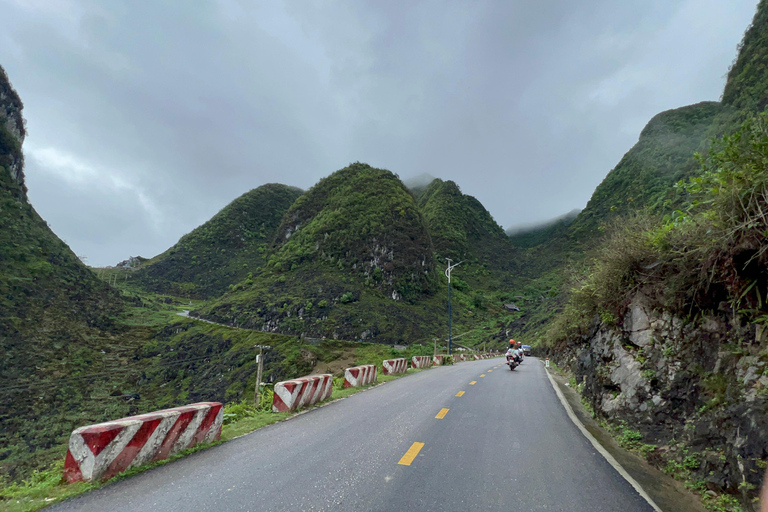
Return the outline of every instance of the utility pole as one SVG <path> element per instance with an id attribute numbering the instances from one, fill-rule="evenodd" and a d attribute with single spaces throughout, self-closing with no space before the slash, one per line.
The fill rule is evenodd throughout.
<path id="1" fill-rule="evenodd" d="M 254 405 L 258 409 L 261 399 L 260 390 L 263 373 L 263 364 L 264 356 L 263 358 L 264 348 L 268 349 L 272 347 L 268 346 L 254 345 L 254 348 L 259 348 L 259 353 L 256 358 L 257 364 L 257 377 L 255 387 Z"/>
<path id="2" fill-rule="evenodd" d="M 454 268 L 462 263 L 463 261 L 451 266 L 451 259 L 446 257 L 448 265 L 444 273 L 448 280 L 448 297 L 449 301 L 448 308 L 448 325 L 449 329 L 448 346 L 448 354 L 451 355 L 452 336 L 451 333 L 452 324 L 451 313 L 451 273 Z"/>

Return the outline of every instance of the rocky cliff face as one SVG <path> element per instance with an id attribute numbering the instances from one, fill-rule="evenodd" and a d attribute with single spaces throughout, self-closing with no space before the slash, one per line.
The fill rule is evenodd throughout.
<path id="1" fill-rule="evenodd" d="M 747 326 L 732 323 L 731 315 L 707 316 L 688 321 L 663 311 L 650 309 L 649 301 L 639 293 L 629 306 L 621 325 L 608 325 L 595 321 L 591 335 L 580 344 L 554 353 L 553 357 L 574 372 L 580 390 L 597 415 L 614 424 L 626 425 L 640 432 L 649 460 L 668 472 L 688 481 L 701 492 L 713 491 L 735 495 L 748 511 L 757 495 L 768 458 L 768 346 L 765 328 L 754 324 Z"/>
<path id="2" fill-rule="evenodd" d="M 4 68 L 0 67 L 0 166 L 6 169 L 18 185 L 22 195 L 19 199 L 26 200 L 26 187 L 24 182 L 23 165 L 23 154 L 21 149 L 26 133 L 24 120 L 22 116 L 23 105 L 20 98 L 11 85 Z"/>

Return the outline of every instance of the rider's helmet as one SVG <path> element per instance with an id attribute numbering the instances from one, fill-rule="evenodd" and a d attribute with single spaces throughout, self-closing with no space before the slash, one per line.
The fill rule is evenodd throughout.
<path id="1" fill-rule="evenodd" d="M 510 339 L 509 342 L 510 345 L 514 345 L 515 344 L 515 340 L 514 339 Z"/>

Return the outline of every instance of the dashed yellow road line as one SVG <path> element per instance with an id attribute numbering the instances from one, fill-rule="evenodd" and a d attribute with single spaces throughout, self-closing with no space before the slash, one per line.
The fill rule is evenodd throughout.
<path id="1" fill-rule="evenodd" d="M 476 384 L 476 381 L 472 381 L 468 384 L 472 385 Z"/>
<path id="2" fill-rule="evenodd" d="M 448 408 L 444 408 L 440 410 L 440 411 L 436 416 L 435 418 L 438 419 L 442 419 L 445 417 L 449 410 Z"/>
<path id="3" fill-rule="evenodd" d="M 494 370 L 488 370 L 488 373 L 490 373 Z"/>
<path id="4" fill-rule="evenodd" d="M 414 442 L 407 452 L 403 456 L 397 464 L 402 465 L 410 466 L 413 461 L 423 447 L 425 443 Z"/>
<path id="5" fill-rule="evenodd" d="M 465 391 L 460 391 L 454 396 L 460 397 L 464 395 L 465 393 Z"/>
<path id="6" fill-rule="evenodd" d="M 482 378 L 486 376 L 485 374 L 481 374 L 480 377 Z"/>

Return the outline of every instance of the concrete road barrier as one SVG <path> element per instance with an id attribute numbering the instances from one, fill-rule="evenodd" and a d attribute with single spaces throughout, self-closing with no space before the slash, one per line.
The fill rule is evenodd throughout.
<path id="1" fill-rule="evenodd" d="M 441 365 L 443 364 L 444 356 L 442 355 L 434 355 L 432 359 L 432 364 L 436 366 Z"/>
<path id="2" fill-rule="evenodd" d="M 362 365 L 346 369 L 345 374 L 343 388 L 355 387 L 361 387 L 372 383 L 377 380 L 377 365 Z"/>
<path id="3" fill-rule="evenodd" d="M 429 356 L 413 356 L 411 362 L 412 368 L 428 368 L 432 366 L 432 358 Z"/>
<path id="4" fill-rule="evenodd" d="M 330 398 L 333 390 L 333 379 L 331 374 L 319 374 L 276 383 L 274 387 L 274 391 L 272 408 L 273 412 L 281 412 L 294 411 L 308 405 L 312 405 Z"/>
<path id="5" fill-rule="evenodd" d="M 71 435 L 64 468 L 64 477 L 68 482 L 102 480 L 108 479 L 124 470 L 168 457 L 180 451 L 202 442 L 212 442 L 220 438 L 223 416 L 223 405 L 217 402 L 204 402 L 78 428 Z"/>
<path id="6" fill-rule="evenodd" d="M 384 375 L 393 375 L 401 373 L 405 373 L 407 370 L 407 360 L 404 358 L 397 358 L 399 359 L 384 360 L 382 366 Z"/>

